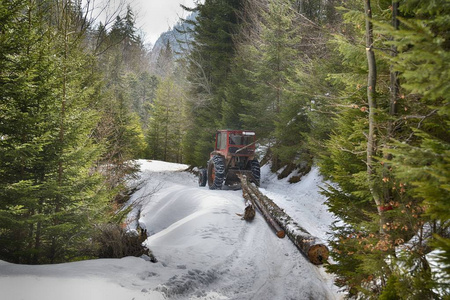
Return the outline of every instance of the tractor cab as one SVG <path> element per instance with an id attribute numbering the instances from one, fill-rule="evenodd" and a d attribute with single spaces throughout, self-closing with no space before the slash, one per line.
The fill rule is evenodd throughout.
<path id="1" fill-rule="evenodd" d="M 215 150 L 211 154 L 211 158 L 213 155 L 220 154 L 225 157 L 238 156 L 243 156 L 247 157 L 250 156 L 254 156 L 255 151 L 255 147 L 256 137 L 255 132 L 251 131 L 224 130 L 223 130 L 219 130 L 216 134 Z"/>
<path id="2" fill-rule="evenodd" d="M 207 164 L 207 169 L 200 170 L 199 181 L 199 186 L 205 186 L 207 182 L 210 189 L 221 189 L 223 184 L 230 186 L 239 184 L 240 182 L 238 175 L 241 174 L 248 176 L 255 184 L 259 185 L 260 177 L 260 169 L 259 162 L 255 159 L 256 141 L 256 135 L 254 131 L 240 130 L 218 130 L 216 133 L 215 146 L 214 151 L 211 152 L 209 160 Z"/>

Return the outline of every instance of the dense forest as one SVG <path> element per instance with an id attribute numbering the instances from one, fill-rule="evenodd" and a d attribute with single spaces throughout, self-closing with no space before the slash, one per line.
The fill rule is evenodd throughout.
<path id="1" fill-rule="evenodd" d="M 137 171 L 132 159 L 147 158 L 204 166 L 212 149 L 215 130 L 222 128 L 256 130 L 261 148 L 268 149 L 260 159 L 270 163 L 281 179 L 294 170 L 305 173 L 316 163 L 329 184 L 323 187 L 329 209 L 340 219 L 330 230 L 333 263 L 326 266 L 349 297 L 375 299 L 437 299 L 448 296 L 450 275 L 450 156 L 449 105 L 450 85 L 450 4 L 447 0 L 206 0 L 186 10 L 197 15 L 184 21 L 184 33 L 191 38 L 177 41 L 177 52 L 168 41 L 153 60 L 137 31 L 132 6 L 124 7 L 106 24 L 95 22 L 90 1 L 50 0 L 9 0 L 0 3 L 0 259 L 20 263 L 53 263 L 99 256 L 100 242 L 95 238 L 106 224 L 119 224 L 127 211 L 119 210 L 126 199 L 126 180 Z M 430 260 L 439 261 L 440 271 L 431 267 Z"/>
<path id="2" fill-rule="evenodd" d="M 20 263 L 56 263 L 95 256 L 101 246 L 92 239 L 108 222 L 118 222 L 123 215 L 116 212 L 125 199 L 125 181 L 137 170 L 131 159 L 144 156 L 145 146 L 144 131 L 148 116 L 144 108 L 154 96 L 158 79 L 149 73 L 147 65 L 148 52 L 136 32 L 134 16 L 130 7 L 124 9 L 107 24 L 94 24 L 90 18 L 90 7 L 81 7 L 81 1 L 1 1 L 0 8 L 0 186 L 0 259 Z"/>

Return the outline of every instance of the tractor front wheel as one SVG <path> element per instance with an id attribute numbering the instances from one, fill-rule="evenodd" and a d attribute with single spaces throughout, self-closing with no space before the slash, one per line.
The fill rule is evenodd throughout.
<path id="1" fill-rule="evenodd" d="M 209 188 L 213 190 L 216 189 L 221 189 L 225 176 L 225 166 L 224 159 L 222 156 L 218 155 L 214 155 L 210 160 L 208 163 L 208 173 L 207 171 L 208 179 L 208 184 Z"/>

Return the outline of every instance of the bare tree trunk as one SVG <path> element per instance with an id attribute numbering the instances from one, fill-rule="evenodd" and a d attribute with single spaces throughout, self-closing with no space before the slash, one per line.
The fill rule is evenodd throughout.
<path id="1" fill-rule="evenodd" d="M 166 107 L 166 112 L 165 129 L 164 147 L 164 153 L 163 160 L 166 161 L 167 161 L 168 147 L 168 142 L 169 120 L 169 106 Z M 169 105 L 168 103 L 167 105 Z"/>
<path id="2" fill-rule="evenodd" d="M 369 109 L 369 130 L 367 138 L 367 162 L 368 185 L 374 201 L 377 206 L 378 213 L 380 217 L 380 233 L 383 232 L 384 219 L 383 206 L 376 183 L 374 176 L 375 175 L 374 168 L 375 164 L 374 159 L 376 145 L 375 120 L 375 115 L 377 106 L 376 99 L 376 83 L 377 75 L 375 55 L 373 49 L 373 36 L 372 13 L 370 0 L 365 0 L 365 15 L 366 19 L 365 23 L 366 35 L 366 53 L 368 64 L 368 77 L 367 94 Z"/>
<path id="3" fill-rule="evenodd" d="M 389 110 L 389 114 L 391 117 L 397 115 L 397 102 L 399 91 L 399 87 L 398 72 L 394 71 L 394 67 L 391 63 L 390 70 L 390 93 Z M 399 22 L 398 18 L 399 8 L 399 0 L 392 0 L 392 25 L 394 30 L 399 30 Z M 388 138 L 392 138 L 393 134 L 393 122 L 389 120 L 388 129 Z M 394 44 L 391 47 L 391 56 L 396 58 L 397 54 L 397 48 Z"/>
<path id="4" fill-rule="evenodd" d="M 386 148 L 389 148 L 389 141 L 394 135 L 394 124 L 393 117 L 397 115 L 397 102 L 399 91 L 399 87 L 398 72 L 394 71 L 393 64 L 390 67 L 390 87 L 389 110 L 389 115 L 390 119 L 387 126 Z M 394 30 L 399 30 L 399 22 L 398 18 L 399 8 L 399 4 L 398 0 L 392 0 L 392 25 Z M 391 200 L 392 196 L 391 190 L 385 187 L 384 192 L 384 202 L 387 203 Z M 389 171 L 390 165 L 385 162 L 383 170 L 383 177 L 389 178 Z M 396 58 L 397 54 L 397 50 L 396 46 L 392 45 L 391 48 L 391 56 Z M 383 156 L 386 162 L 392 159 L 392 155 L 385 153 Z"/>
<path id="5" fill-rule="evenodd" d="M 390 104 L 389 115 L 393 116 L 397 114 L 397 102 L 399 91 L 399 87 L 398 72 L 393 70 L 393 64 L 390 67 L 390 87 L 391 91 Z M 399 22 L 398 18 L 399 10 L 399 0 L 392 0 L 392 25 L 395 31 L 399 29 Z M 397 55 L 397 50 L 396 46 L 392 45 L 391 48 L 391 56 L 396 57 Z M 390 129 L 390 133 L 393 131 Z M 392 123 L 389 124 L 392 126 Z"/>
<path id="6" fill-rule="evenodd" d="M 67 97 L 67 63 L 69 47 L 69 26 L 70 22 L 69 17 L 71 4 L 71 0 L 65 0 L 60 3 L 61 7 L 59 12 L 60 22 L 60 28 L 64 44 L 63 64 L 62 71 L 63 72 L 62 85 L 60 120 L 59 136 L 60 150 L 59 156 L 57 181 L 58 187 L 63 187 L 64 168 L 63 159 L 62 161 L 66 133 L 65 130 L 66 109 Z M 54 263 L 57 251 L 57 239 L 55 235 L 52 238 L 50 253 L 51 262 Z M 61 210 L 62 200 L 60 193 L 57 193 L 55 201 L 55 212 L 56 216 Z M 53 221 L 54 225 L 60 224 L 60 221 L 57 216 Z M 56 8 L 60 8 L 58 4 Z"/>

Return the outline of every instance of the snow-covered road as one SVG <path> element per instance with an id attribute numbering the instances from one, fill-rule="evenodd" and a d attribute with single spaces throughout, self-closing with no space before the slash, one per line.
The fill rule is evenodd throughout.
<path id="1" fill-rule="evenodd" d="M 131 258 L 88 261 L 51 266 L 19 266 L 0 262 L 0 299 L 173 299 L 253 299 L 257 300 L 296 299 L 340 299 L 330 276 L 326 274 L 323 268 L 312 265 L 287 238 L 279 240 L 258 213 L 252 222 L 243 221 L 236 213 L 243 213 L 244 201 L 241 191 L 223 190 L 212 191 L 198 186 L 194 175 L 181 171 L 187 166 L 156 161 L 141 160 L 140 188 L 129 201 L 136 205 L 129 217 L 130 227 L 135 227 L 137 222 L 152 235 L 145 241 L 158 260 L 155 264 L 140 258 Z M 332 219 L 322 204 L 323 200 L 318 194 L 316 181 L 320 181 L 318 174 L 303 182 L 301 197 L 310 197 L 302 201 L 297 199 L 298 190 L 286 182 L 276 182 L 268 171 L 263 168 L 263 190 L 284 208 L 307 220 L 314 220 L 316 224 L 305 225 L 309 231 L 315 227 L 325 237 L 324 232 Z M 86 288 L 82 297 L 73 290 L 85 283 Z M 46 285 L 52 292 L 44 292 Z M 19 288 L 25 282 L 27 289 Z M 307 209 L 314 209 L 313 213 Z"/>

